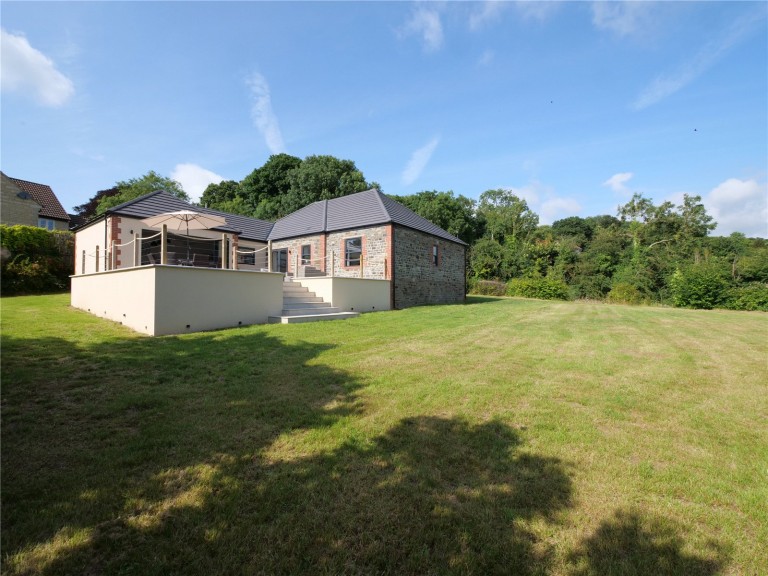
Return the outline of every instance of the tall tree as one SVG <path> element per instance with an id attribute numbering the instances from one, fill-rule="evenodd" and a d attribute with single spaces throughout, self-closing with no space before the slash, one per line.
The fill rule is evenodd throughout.
<path id="1" fill-rule="evenodd" d="M 455 197 L 453 191 L 443 192 L 433 191 L 423 191 L 409 196 L 390 196 L 395 200 L 403 204 L 419 215 L 442 228 L 467 243 L 472 244 L 481 234 L 479 223 L 475 214 L 475 201 L 461 195 Z"/>
<path id="2" fill-rule="evenodd" d="M 119 188 L 115 187 L 99 191 L 84 204 L 72 207 L 74 211 L 77 215 L 89 220 L 92 217 L 97 215 L 97 208 L 102 199 L 118 195 L 120 192 Z"/>
<path id="3" fill-rule="evenodd" d="M 174 180 L 162 176 L 153 171 L 149 171 L 148 173 L 138 178 L 133 178 L 129 180 L 116 182 L 116 187 L 120 190 L 117 195 L 102 198 L 97 207 L 96 214 L 102 214 L 107 210 L 113 207 L 141 196 L 145 194 L 159 190 L 164 190 L 173 195 L 186 201 L 190 201 L 188 195 L 185 193 L 181 184 Z"/>
<path id="4" fill-rule="evenodd" d="M 241 196 L 239 183 L 232 180 L 227 180 L 219 183 L 212 183 L 208 185 L 201 196 L 200 205 L 210 208 L 226 211 L 222 206 L 226 203 L 232 201 Z"/>
<path id="5" fill-rule="evenodd" d="M 281 152 L 281 154 L 271 155 L 265 164 L 251 172 L 240 184 L 240 192 L 246 203 L 253 206 L 253 215 L 258 218 L 269 220 L 274 220 L 281 216 L 281 198 L 289 193 L 291 186 L 290 174 L 302 164 L 302 159 Z"/>
<path id="6" fill-rule="evenodd" d="M 504 243 L 510 242 L 525 244 L 530 236 L 537 228 L 539 217 L 528 206 L 526 201 L 506 189 L 494 189 L 481 193 L 478 209 L 478 213 L 486 220 L 486 232 L 491 238 Z"/>
<path id="7" fill-rule="evenodd" d="M 280 217 L 291 213 L 315 201 L 336 198 L 363 191 L 370 187 L 360 170 L 358 170 L 353 161 L 340 159 L 333 156 L 321 155 L 323 156 L 307 156 L 297 168 L 289 172 L 290 188 L 287 194 L 282 195 L 280 209 Z"/>

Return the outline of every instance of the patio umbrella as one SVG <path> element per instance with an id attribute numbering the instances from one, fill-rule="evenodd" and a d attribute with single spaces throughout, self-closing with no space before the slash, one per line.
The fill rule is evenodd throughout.
<path id="1" fill-rule="evenodd" d="M 165 223 L 169 230 L 174 230 L 178 231 L 185 229 L 188 237 L 190 229 L 206 229 L 218 227 L 226 225 L 226 221 L 223 217 L 187 210 L 181 210 L 179 211 L 169 212 L 143 219 L 142 222 L 151 227 L 160 227 Z"/>
<path id="2" fill-rule="evenodd" d="M 224 217 L 201 213 L 189 210 L 181 210 L 177 211 L 164 213 L 143 219 L 142 222 L 150 227 L 156 228 L 166 224 L 169 230 L 181 231 L 182 229 L 186 229 L 186 234 L 189 238 L 189 230 L 194 229 L 203 230 L 227 225 Z M 189 239 L 187 239 L 187 260 L 189 260 Z"/>

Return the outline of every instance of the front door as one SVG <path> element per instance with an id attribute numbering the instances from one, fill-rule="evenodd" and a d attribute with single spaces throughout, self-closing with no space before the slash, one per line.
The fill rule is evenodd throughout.
<path id="1" fill-rule="evenodd" d="M 272 254 L 273 262 L 272 270 L 275 272 L 287 273 L 288 257 L 288 249 L 281 249 L 279 250 L 273 250 Z"/>

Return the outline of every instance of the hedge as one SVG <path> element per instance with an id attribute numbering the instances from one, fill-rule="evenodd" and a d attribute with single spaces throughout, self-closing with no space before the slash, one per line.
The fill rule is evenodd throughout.
<path id="1" fill-rule="evenodd" d="M 68 231 L 49 231 L 39 227 L 16 225 L 12 226 L 0 225 L 0 273 L 2 277 L 0 284 L 0 291 L 3 295 L 44 293 L 69 290 L 70 285 L 70 276 L 74 270 L 74 236 Z"/>

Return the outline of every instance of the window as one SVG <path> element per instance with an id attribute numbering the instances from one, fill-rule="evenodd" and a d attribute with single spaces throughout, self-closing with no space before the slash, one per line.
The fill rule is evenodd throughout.
<path id="1" fill-rule="evenodd" d="M 437 266 L 439 265 L 439 247 L 437 244 L 433 245 L 432 254 L 433 265 Z"/>
<path id="2" fill-rule="evenodd" d="M 45 218 L 39 217 L 38 220 L 38 227 L 46 228 L 48 230 L 54 230 L 55 228 L 55 223 L 53 220 Z"/>
<path id="3" fill-rule="evenodd" d="M 354 266 L 359 266 L 362 254 L 362 237 L 346 238 L 345 245 L 345 266 L 349 267 Z"/>
<path id="4" fill-rule="evenodd" d="M 238 257 L 237 260 L 238 264 L 247 265 L 255 265 L 255 253 L 238 253 Z"/>
<path id="5" fill-rule="evenodd" d="M 311 265 L 311 245 L 301 245 L 301 265 Z"/>

